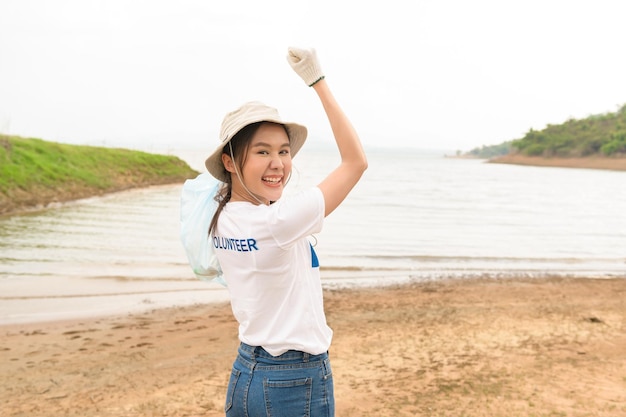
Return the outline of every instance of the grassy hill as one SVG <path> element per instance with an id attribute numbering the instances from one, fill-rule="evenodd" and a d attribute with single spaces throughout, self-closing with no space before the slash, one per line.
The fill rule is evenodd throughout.
<path id="1" fill-rule="evenodd" d="M 571 119 L 560 125 L 549 125 L 541 131 L 530 130 L 523 138 L 513 141 L 511 146 L 516 150 L 526 156 L 563 157 L 616 156 L 626 156 L 626 105 L 614 113 L 607 113 L 599 115 L 593 115 L 581 120 Z"/>
<path id="2" fill-rule="evenodd" d="M 515 154 L 527 157 L 562 158 L 603 158 L 626 157 L 626 104 L 616 112 L 590 116 L 581 120 L 571 119 L 559 125 L 549 125 L 544 129 L 539 131 L 531 129 L 523 138 L 496 145 L 473 149 L 466 155 L 487 158 Z"/>
<path id="3" fill-rule="evenodd" d="M 68 201 L 127 189 L 152 185 L 181 182 L 198 174 L 183 161 L 175 157 L 121 149 L 63 144 L 39 139 L 0 135 L 0 215 L 12 213 L 27 209 L 44 207 L 51 203 Z"/>

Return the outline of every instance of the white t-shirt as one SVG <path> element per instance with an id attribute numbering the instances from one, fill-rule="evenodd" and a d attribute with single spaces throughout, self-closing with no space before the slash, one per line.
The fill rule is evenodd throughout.
<path id="1" fill-rule="evenodd" d="M 246 202 L 228 202 L 220 215 L 213 242 L 230 294 L 232 310 L 239 324 L 239 339 L 250 346 L 261 346 L 272 355 L 277 356 L 289 350 L 297 350 L 316 355 L 328 351 L 332 337 L 332 331 L 327 324 L 323 306 L 323 297 L 317 256 L 307 237 L 322 230 L 324 216 L 324 197 L 319 188 L 315 187 L 291 196 L 286 196 L 271 205 L 256 205 Z"/>

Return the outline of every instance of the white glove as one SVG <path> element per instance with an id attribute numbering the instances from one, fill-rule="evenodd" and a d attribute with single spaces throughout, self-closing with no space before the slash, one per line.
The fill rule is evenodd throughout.
<path id="1" fill-rule="evenodd" d="M 304 49 L 293 47 L 289 47 L 288 50 L 287 60 L 293 69 L 304 81 L 310 88 L 313 85 L 324 78 L 316 53 L 315 49 Z"/>

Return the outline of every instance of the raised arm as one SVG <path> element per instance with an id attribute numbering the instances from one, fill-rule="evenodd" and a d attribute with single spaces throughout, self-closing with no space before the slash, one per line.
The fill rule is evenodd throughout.
<path id="1" fill-rule="evenodd" d="M 359 180 L 367 167 L 367 159 L 358 135 L 348 118 L 334 97 L 322 73 L 314 50 L 304 50 L 290 47 L 288 59 L 290 64 L 309 86 L 313 87 L 321 102 L 330 124 L 341 158 L 340 164 L 318 185 L 324 195 L 325 203 L 325 215 L 327 216 L 339 206 Z"/>

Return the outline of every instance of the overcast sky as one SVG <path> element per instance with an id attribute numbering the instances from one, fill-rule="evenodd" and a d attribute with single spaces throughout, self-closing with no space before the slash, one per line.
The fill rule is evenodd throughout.
<path id="1" fill-rule="evenodd" d="M 409 146 L 421 148 L 466 150 L 522 137 L 530 128 L 539 129 L 573 118 L 614 111 L 626 103 L 626 2 L 619 0 L 519 0 L 313 1 L 105 0 L 0 0 L 0 132 L 64 142 L 143 148 L 194 147 L 214 149 L 223 115 L 248 100 L 261 100 L 278 108 L 283 118 L 308 125 L 312 140 L 331 141 L 330 133 L 314 92 L 306 87 L 285 61 L 286 50 L 289 45 L 315 47 L 328 81 L 367 146 Z"/>

